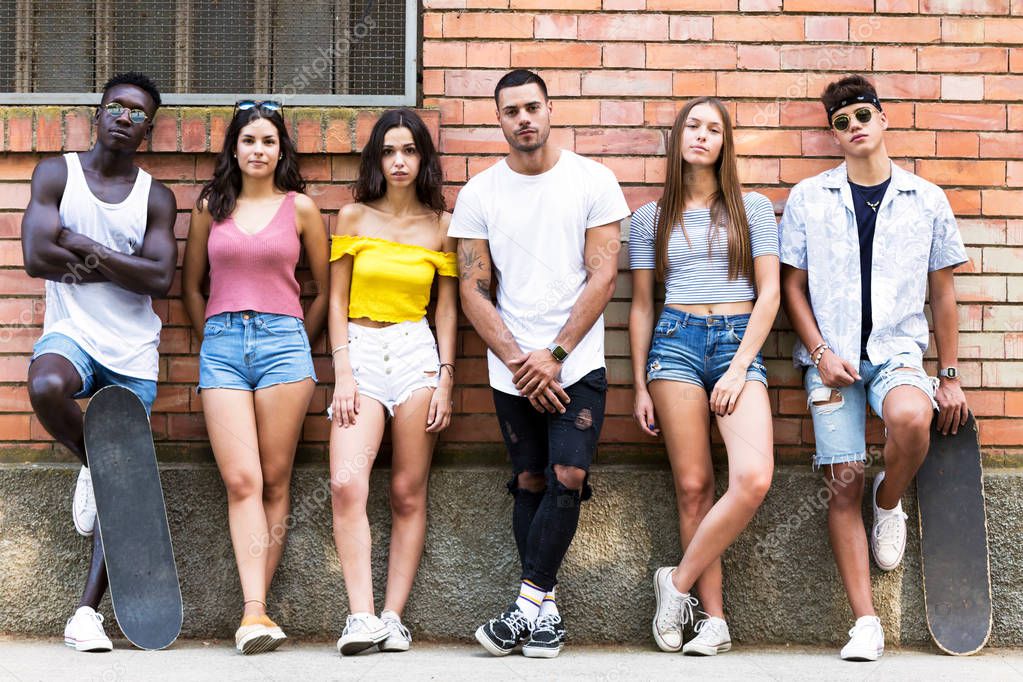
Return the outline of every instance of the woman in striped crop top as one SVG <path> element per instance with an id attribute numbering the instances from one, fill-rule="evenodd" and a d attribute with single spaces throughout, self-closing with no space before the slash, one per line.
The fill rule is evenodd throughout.
<path id="1" fill-rule="evenodd" d="M 739 182 L 730 119 L 725 105 L 713 97 L 688 101 L 675 120 L 668 149 L 666 178 L 662 198 L 639 208 L 632 216 L 629 245 L 633 284 L 629 330 L 635 389 L 634 416 L 642 430 L 652 436 L 663 435 L 675 482 L 684 557 L 677 567 L 658 568 L 654 579 L 658 607 L 652 624 L 655 641 L 662 650 L 707 655 L 727 651 L 731 644 L 723 613 L 721 555 L 749 523 L 766 494 L 773 474 L 773 432 L 766 373 L 760 351 L 775 319 L 780 298 L 777 226 L 771 201 L 756 192 L 743 195 Z M 715 503 L 710 441 L 710 413 L 716 421 L 727 451 L 729 484 L 726 493 Z M 699 635 L 683 646 L 682 633 L 698 605 L 709 617 L 695 625 Z M 654 296 L 657 281 L 664 281 L 665 305 L 655 325 Z M 695 586 L 703 604 L 690 595 Z"/>
<path id="2" fill-rule="evenodd" d="M 211 180 L 205 184 L 193 211 L 185 255 L 182 285 L 185 309 L 202 344 L 199 359 L 199 386 L 210 444 L 227 490 L 229 526 L 243 593 L 243 618 L 236 634 L 236 648 L 246 655 L 276 649 L 286 636 L 266 614 L 266 594 L 282 554 L 289 507 L 289 490 L 295 450 L 316 382 L 309 344 L 321 334 L 326 315 L 329 266 L 327 232 L 316 204 L 305 194 L 294 146 L 285 127 L 278 102 L 241 101 L 235 109 Z M 318 292 L 304 312 L 295 272 L 303 247 Z M 209 300 L 203 294 L 203 280 L 209 274 Z"/>
<path id="3" fill-rule="evenodd" d="M 437 434 L 447 427 L 451 416 L 457 317 L 457 275 L 454 240 L 446 236 L 451 214 L 445 212 L 440 162 L 426 126 L 414 111 L 401 109 L 385 112 L 378 120 L 363 151 L 353 203 L 342 208 L 332 241 L 329 334 L 336 381 L 331 405 L 330 454 L 334 535 L 348 594 L 350 614 L 336 647 L 345 656 L 376 646 L 381 651 L 408 650 L 412 637 L 400 620 L 418 568 L 425 540 L 427 480 Z M 366 510 L 370 473 L 389 415 L 391 419 L 392 463 L 390 485 L 392 527 L 384 608 L 379 617 L 374 614 L 369 523 Z M 436 281 L 436 342 L 424 316 Z"/>

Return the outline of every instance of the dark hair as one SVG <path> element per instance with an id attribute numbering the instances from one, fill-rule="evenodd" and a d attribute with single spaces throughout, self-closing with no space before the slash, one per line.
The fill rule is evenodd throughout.
<path id="1" fill-rule="evenodd" d="M 258 107 L 246 110 L 237 110 L 227 128 L 222 149 L 216 158 L 215 168 L 211 179 L 205 183 L 197 200 L 197 206 L 202 206 L 204 201 L 209 212 L 216 221 L 226 220 L 233 213 L 242 185 L 242 174 L 234 154 L 242 129 L 250 123 L 260 118 L 266 119 L 274 125 L 278 133 L 281 153 L 275 169 L 274 178 L 275 188 L 283 192 L 294 191 L 303 192 L 306 184 L 301 175 L 295 147 L 290 137 L 280 112 L 266 113 Z"/>
<path id="2" fill-rule="evenodd" d="M 526 69 L 517 69 L 507 73 L 500 79 L 495 87 L 494 94 L 495 103 L 498 103 L 499 92 L 503 89 L 512 87 L 516 87 L 532 83 L 538 84 L 545 100 L 548 99 L 548 94 L 547 87 L 543 79 L 537 74 Z"/>
<path id="3" fill-rule="evenodd" d="M 867 79 L 860 75 L 850 75 L 830 83 L 822 93 L 820 98 L 825 108 L 828 112 L 834 111 L 841 102 L 854 99 L 863 96 L 869 99 L 877 99 L 876 90 L 873 84 Z"/>
<path id="4" fill-rule="evenodd" d="M 443 176 L 440 160 L 428 128 L 419 116 L 411 109 L 402 108 L 385 111 L 375 123 L 368 141 L 362 150 L 359 173 L 353 192 L 354 201 L 361 203 L 377 200 L 385 195 L 387 187 L 381 166 L 385 135 L 390 129 L 403 127 L 409 130 L 421 158 L 421 162 L 415 184 L 417 198 L 422 204 L 439 213 L 446 209 L 446 202 L 442 192 Z"/>
<path id="5" fill-rule="evenodd" d="M 154 112 L 161 106 L 161 96 L 157 87 L 152 79 L 144 73 L 138 72 L 127 72 L 115 75 L 106 82 L 103 88 L 104 97 L 109 89 L 119 85 L 131 85 L 139 88 L 146 92 L 152 99 L 155 105 Z"/>

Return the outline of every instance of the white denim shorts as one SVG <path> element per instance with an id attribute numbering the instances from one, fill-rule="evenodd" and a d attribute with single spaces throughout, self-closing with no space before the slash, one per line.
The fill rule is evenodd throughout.
<path id="1" fill-rule="evenodd" d="M 393 416 L 395 407 L 407 400 L 414 391 L 423 388 L 437 388 L 439 381 L 439 358 L 437 345 L 426 318 L 415 321 L 403 322 L 380 328 L 361 326 L 350 322 L 348 326 L 349 340 L 349 355 L 354 377 L 361 397 L 374 399 L 382 404 L 389 414 Z"/>

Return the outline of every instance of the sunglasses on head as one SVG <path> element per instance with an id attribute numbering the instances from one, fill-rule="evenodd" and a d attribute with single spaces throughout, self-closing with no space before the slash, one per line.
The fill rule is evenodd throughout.
<path id="1" fill-rule="evenodd" d="M 832 119 L 832 127 L 836 130 L 842 132 L 848 129 L 851 122 L 851 117 L 847 114 L 840 114 Z M 862 125 L 870 122 L 873 116 L 873 110 L 869 107 L 862 107 L 854 111 L 853 114 Z"/>
<path id="2" fill-rule="evenodd" d="M 268 115 L 272 115 L 276 113 L 280 113 L 283 107 L 280 101 L 270 100 L 260 101 L 247 99 L 238 101 L 235 106 L 236 110 L 241 111 L 245 111 L 258 108 L 261 113 Z"/>
<path id="3" fill-rule="evenodd" d="M 118 120 L 127 109 L 129 114 L 128 117 L 130 122 L 134 125 L 138 125 L 144 123 L 149 117 L 145 111 L 140 109 L 130 109 L 117 102 L 111 102 L 101 107 L 113 118 Z"/>

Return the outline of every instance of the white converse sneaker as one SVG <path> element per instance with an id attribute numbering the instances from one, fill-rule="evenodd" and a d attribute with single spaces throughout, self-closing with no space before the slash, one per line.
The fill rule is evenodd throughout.
<path id="1" fill-rule="evenodd" d="M 386 610 L 381 613 L 380 619 L 388 629 L 388 635 L 386 639 L 378 645 L 378 649 L 382 652 L 400 652 L 409 650 L 412 639 L 410 632 L 402 623 L 397 613 L 390 610 Z"/>
<path id="2" fill-rule="evenodd" d="M 103 616 L 90 607 L 81 605 L 67 622 L 64 633 L 64 640 L 66 645 L 74 648 L 78 651 L 111 651 L 113 647 L 110 639 L 106 636 L 102 625 L 103 621 Z"/>
<path id="3" fill-rule="evenodd" d="M 884 634 L 879 618 L 875 616 L 863 616 L 858 618 L 854 626 L 849 632 L 850 639 L 846 646 L 841 650 L 840 656 L 842 660 L 857 661 L 875 661 L 883 655 L 884 649 Z"/>
<path id="4" fill-rule="evenodd" d="M 682 650 L 684 655 L 711 656 L 729 651 L 731 647 L 730 637 L 727 624 L 723 619 L 709 616 L 697 622 L 694 628 L 698 635 L 685 644 Z"/>
<path id="5" fill-rule="evenodd" d="M 871 549 L 876 563 L 881 570 L 888 571 L 894 570 L 901 563 L 905 549 L 907 532 L 906 527 L 907 515 L 902 511 L 901 500 L 894 510 L 886 510 L 878 507 L 876 499 L 877 491 L 885 475 L 882 470 L 874 480 L 872 501 L 874 516 L 874 520 L 870 538 Z"/>
<path id="6" fill-rule="evenodd" d="M 390 636 L 390 629 L 380 618 L 370 613 L 356 613 L 348 616 L 344 630 L 336 645 L 340 654 L 346 656 L 355 654 L 385 641 Z"/>
<path id="7" fill-rule="evenodd" d="M 93 535 L 96 517 L 96 508 L 90 472 L 88 468 L 83 465 L 78 476 L 73 499 L 73 521 L 76 531 L 80 534 L 87 537 Z"/>
<path id="8" fill-rule="evenodd" d="M 698 600 L 687 593 L 679 593 L 670 580 L 674 567 L 661 567 L 655 572 L 654 581 L 656 610 L 652 625 L 653 636 L 657 645 L 662 651 L 677 652 L 682 648 L 684 626 L 693 621 L 693 610 L 698 604 Z"/>

